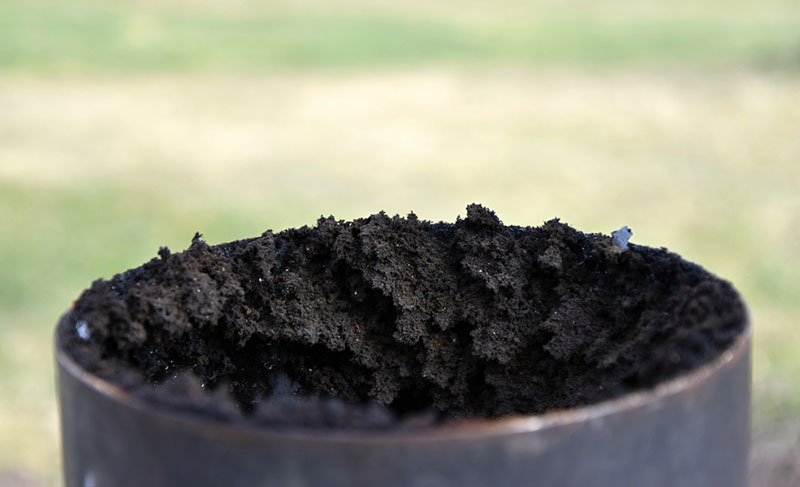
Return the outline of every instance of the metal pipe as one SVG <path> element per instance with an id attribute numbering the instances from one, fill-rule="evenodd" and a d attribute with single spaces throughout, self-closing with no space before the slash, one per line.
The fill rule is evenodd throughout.
<path id="1" fill-rule="evenodd" d="M 65 486 L 70 487 L 265 486 L 340 487 L 560 486 L 747 487 L 750 419 L 750 363 L 751 333 L 749 323 L 731 346 L 710 363 L 652 388 L 592 405 L 538 415 L 469 420 L 416 431 L 359 432 L 349 431 L 273 431 L 225 423 L 197 414 L 162 411 L 78 366 L 56 343 Z"/>

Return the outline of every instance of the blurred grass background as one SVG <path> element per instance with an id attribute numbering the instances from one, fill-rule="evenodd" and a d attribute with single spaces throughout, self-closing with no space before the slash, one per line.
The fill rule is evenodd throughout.
<path id="1" fill-rule="evenodd" d="M 211 244 L 251 236 L 266 230 L 313 224 L 321 214 L 349 219 L 380 211 L 453 221 L 473 200 L 493 208 L 506 223 L 535 225 L 556 216 L 583 231 L 607 233 L 626 224 L 634 229 L 634 243 L 668 247 L 735 283 L 749 303 L 755 328 L 753 485 L 796 485 L 800 397 L 800 197 L 800 3 L 766 0 L 646 2 L 462 1 L 287 2 L 142 0 L 0 1 L 0 485 L 57 485 L 59 460 L 51 333 L 58 316 L 94 278 L 110 276 L 154 257 L 160 244 L 181 251 L 199 230 Z"/>

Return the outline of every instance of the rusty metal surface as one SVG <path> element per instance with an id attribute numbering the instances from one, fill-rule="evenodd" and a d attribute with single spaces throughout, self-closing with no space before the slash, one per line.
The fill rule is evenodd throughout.
<path id="1" fill-rule="evenodd" d="M 371 486 L 387 487 L 512 486 L 557 486 L 742 487 L 747 485 L 750 419 L 750 326 L 717 360 L 655 388 L 589 406 L 540 415 L 470 421 L 414 432 L 277 432 L 264 429 L 247 429 L 195 415 L 160 412 L 109 383 L 84 371 L 60 350 L 56 349 L 61 419 L 65 486 L 69 487 L 182 486 L 346 487 Z"/>

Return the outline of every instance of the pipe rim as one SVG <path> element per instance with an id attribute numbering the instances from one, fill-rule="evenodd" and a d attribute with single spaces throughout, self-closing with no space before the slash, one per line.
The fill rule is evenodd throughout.
<path id="1" fill-rule="evenodd" d="M 746 312 L 743 329 L 727 349 L 705 364 L 647 389 L 641 389 L 610 399 L 579 407 L 555 410 L 535 415 L 510 415 L 497 418 L 469 418 L 442 425 L 414 430 L 396 430 L 364 431 L 344 429 L 318 430 L 312 429 L 278 430 L 263 426 L 229 422 L 195 412 L 159 409 L 149 402 L 98 376 L 83 369 L 61 348 L 58 334 L 62 323 L 70 313 L 64 315 L 55 329 L 55 351 L 58 368 L 99 396 L 160 421 L 171 423 L 215 435 L 242 438 L 246 437 L 259 441 L 303 441 L 321 443 L 369 443 L 422 442 L 488 438 L 535 432 L 583 423 L 605 417 L 654 406 L 674 396 L 690 394 L 748 357 L 752 341 L 752 328 L 749 313 Z"/>

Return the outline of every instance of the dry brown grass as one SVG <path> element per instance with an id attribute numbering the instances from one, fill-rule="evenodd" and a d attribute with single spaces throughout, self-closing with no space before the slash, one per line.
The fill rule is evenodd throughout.
<path id="1" fill-rule="evenodd" d="M 133 200 L 154 219 L 179 227 L 181 232 L 148 236 L 154 241 L 192 237 L 184 227 L 204 230 L 204 214 L 223 208 L 248 219 L 223 231 L 206 233 L 211 241 L 227 240 L 275 227 L 312 223 L 321 213 L 349 219 L 385 208 L 389 213 L 416 211 L 424 218 L 453 220 L 473 200 L 495 209 L 506 223 L 533 224 L 557 216 L 583 230 L 607 232 L 626 224 L 633 228 L 635 243 L 669 247 L 731 280 L 747 295 L 756 328 L 756 404 L 760 418 L 785 418 L 800 403 L 797 390 L 800 304 L 795 300 L 800 288 L 800 199 L 796 193 L 800 174 L 800 77 L 748 72 L 705 73 L 644 71 L 520 70 L 479 71 L 464 68 L 408 71 L 242 75 L 74 76 L 54 77 L 0 76 L 0 184 L 17 195 L 0 200 L 0 218 L 13 225 L 0 243 L 14 250 L 25 266 L 51 273 L 52 294 L 71 278 L 49 268 L 64 252 L 53 246 L 52 254 L 29 254 L 21 247 L 45 238 L 71 242 L 95 239 L 120 250 L 125 242 L 109 238 L 107 224 L 92 226 L 92 219 L 106 208 L 77 213 L 87 221 L 70 220 L 72 199 L 59 197 L 103 187 Z M 63 294 L 24 295 L 30 303 L 3 314 L 0 386 L 0 468 L 19 464 L 49 476 L 54 472 L 57 438 L 48 328 L 70 299 Z M 33 193 L 56 195 L 36 209 L 53 221 L 68 221 L 46 236 L 25 230 Z M 135 262 L 130 249 L 100 269 L 105 276 Z M 12 243 L 13 231 L 30 241 Z M 89 260 L 96 257 L 88 253 L 69 257 Z M 86 284 L 96 276 L 77 276 Z M 120 221 L 133 215 L 117 214 Z"/>

